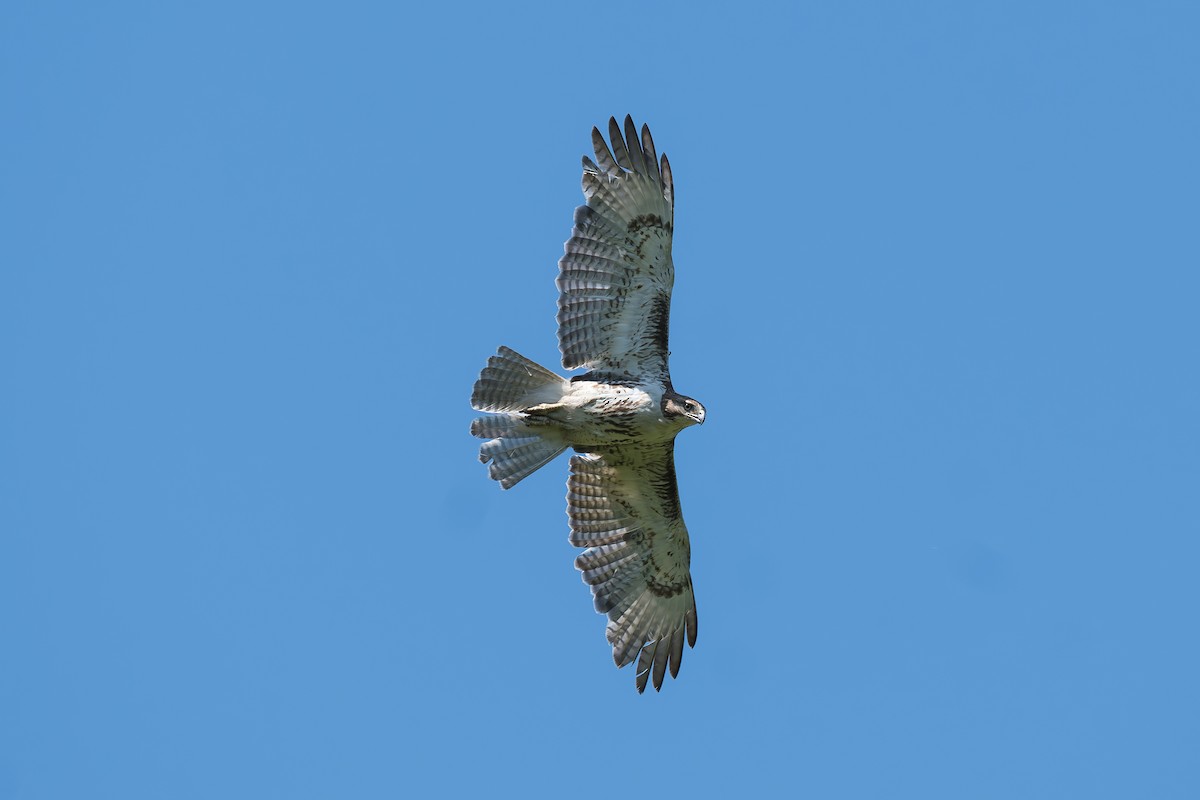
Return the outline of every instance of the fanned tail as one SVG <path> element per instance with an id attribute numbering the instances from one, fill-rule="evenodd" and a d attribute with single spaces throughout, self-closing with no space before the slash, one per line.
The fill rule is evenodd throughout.
<path id="1" fill-rule="evenodd" d="M 531 407 L 560 401 L 568 383 L 565 379 L 503 345 L 489 360 L 476 383 L 472 395 L 472 405 L 476 410 L 497 412 L 495 416 L 477 418 L 471 424 L 471 434 L 487 440 L 480 448 L 480 461 L 489 464 L 489 476 L 505 489 L 510 488 L 561 453 L 565 447 L 554 426 L 545 419 L 527 417 L 523 412 Z"/>
<path id="2" fill-rule="evenodd" d="M 502 412 L 522 411 L 539 404 L 555 402 L 561 399 L 566 383 L 565 379 L 509 348 L 501 346 L 496 355 L 490 357 L 474 387 L 471 403 L 477 411 Z"/>

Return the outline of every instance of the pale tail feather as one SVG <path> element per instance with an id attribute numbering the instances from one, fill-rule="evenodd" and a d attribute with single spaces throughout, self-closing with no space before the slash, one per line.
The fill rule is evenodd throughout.
<path id="1" fill-rule="evenodd" d="M 480 448 L 480 461 L 489 464 L 489 476 L 507 490 L 561 453 L 566 447 L 544 421 L 527 419 L 521 412 L 533 406 L 560 400 L 567 385 L 565 379 L 508 348 L 502 347 L 490 359 L 475 385 L 471 404 L 476 410 L 498 412 L 495 416 L 478 418 L 471 423 L 471 434 L 487 440 Z"/>
<path id="2" fill-rule="evenodd" d="M 504 489 L 509 489 L 563 452 L 565 446 L 559 442 L 547 440 L 537 435 L 525 437 L 506 437 L 493 439 L 483 444 L 480 449 L 480 460 L 485 463 L 489 463 L 489 477 L 499 482 Z"/>
<path id="3" fill-rule="evenodd" d="M 565 379 L 509 348 L 501 346 L 496 355 L 490 357 L 474 387 L 471 404 L 478 411 L 498 412 L 522 411 L 537 404 L 557 402 L 561 398 L 567 383 Z"/>

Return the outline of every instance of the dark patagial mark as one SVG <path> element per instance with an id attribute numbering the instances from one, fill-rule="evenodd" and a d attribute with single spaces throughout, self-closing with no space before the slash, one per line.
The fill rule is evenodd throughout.
<path id="1" fill-rule="evenodd" d="M 676 473 L 674 463 L 673 442 L 671 442 L 661 464 L 647 465 L 644 471 L 644 478 L 655 494 L 661 505 L 662 515 L 665 520 L 672 521 L 681 519 L 681 512 Z"/>
<path id="2" fill-rule="evenodd" d="M 664 517 L 673 520 L 681 518 L 681 512 L 676 473 L 672 454 L 668 458 L 661 476 L 653 480 L 652 484 L 663 506 Z"/>
<path id="3" fill-rule="evenodd" d="M 665 356 L 668 352 L 669 340 L 670 295 L 660 292 L 655 297 L 647 314 L 646 325 L 647 337 L 657 350 Z"/>

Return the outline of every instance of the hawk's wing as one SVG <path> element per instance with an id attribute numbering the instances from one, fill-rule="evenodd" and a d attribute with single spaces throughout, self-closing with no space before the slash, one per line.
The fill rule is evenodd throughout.
<path id="1" fill-rule="evenodd" d="M 614 117 L 609 120 L 611 151 L 599 129 L 592 128 L 596 162 L 584 157 L 583 189 L 587 204 L 576 209 L 573 230 L 560 262 L 558 314 L 560 348 L 565 369 L 586 368 L 598 378 L 652 380 L 662 385 L 669 385 L 668 336 L 670 300 L 674 277 L 671 250 L 673 223 L 673 182 L 666 155 L 659 162 L 648 127 L 643 125 L 640 140 L 631 117 L 626 116 L 624 134 Z"/>
<path id="2" fill-rule="evenodd" d="M 642 693 L 650 676 L 657 691 L 668 668 L 675 677 L 682 661 L 684 636 L 693 647 L 697 636 L 697 616 L 690 574 L 690 543 L 680 511 L 673 457 L 673 441 L 662 443 L 620 446 L 572 456 L 570 464 L 567 512 L 570 519 L 572 545 L 589 548 L 575 560 L 585 582 L 592 586 L 596 610 L 608 615 L 607 635 L 617 667 L 623 667 L 640 654 L 636 670 L 637 690 Z"/>

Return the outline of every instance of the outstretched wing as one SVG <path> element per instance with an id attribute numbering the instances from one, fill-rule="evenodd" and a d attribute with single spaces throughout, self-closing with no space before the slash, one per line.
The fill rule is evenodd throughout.
<path id="1" fill-rule="evenodd" d="M 560 260 L 558 315 L 560 348 L 565 369 L 587 368 L 595 379 L 653 381 L 669 386 L 668 339 L 670 301 L 674 278 L 671 250 L 673 223 L 673 182 L 666 155 L 659 162 L 648 127 L 643 125 L 640 140 L 631 117 L 625 117 L 624 136 L 615 118 L 609 120 L 610 149 L 599 129 L 592 128 L 596 163 L 584 156 L 582 185 L 587 204 L 576 208 L 572 236 L 565 244 L 565 254 Z"/>
<path id="2" fill-rule="evenodd" d="M 608 615 L 607 635 L 618 668 L 637 660 L 636 685 L 640 694 L 651 677 L 655 689 L 659 691 L 667 668 L 676 677 L 682 660 L 684 636 L 692 647 L 697 637 L 697 616 L 690 574 L 690 543 L 680 509 L 673 458 L 673 441 L 662 443 L 622 446 L 572 456 L 570 464 L 567 511 L 570 521 L 572 545 L 588 548 L 574 563 L 592 589 L 597 611 Z"/>

